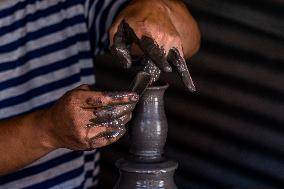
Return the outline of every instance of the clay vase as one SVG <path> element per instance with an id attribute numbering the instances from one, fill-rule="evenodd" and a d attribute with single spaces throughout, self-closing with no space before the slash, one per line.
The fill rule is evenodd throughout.
<path id="1" fill-rule="evenodd" d="M 134 115 L 133 120 L 129 126 L 131 143 L 130 152 L 130 156 L 124 159 L 117 161 L 116 165 L 120 171 L 120 177 L 114 188 L 117 189 L 139 189 L 143 188 L 152 189 L 177 189 L 173 179 L 175 170 L 178 166 L 176 162 L 167 160 L 162 156 L 167 136 L 168 125 L 164 109 L 164 93 L 168 86 L 164 84 L 164 86 L 151 87 L 147 88 L 140 100 L 133 115 Z"/>
<path id="2" fill-rule="evenodd" d="M 161 159 L 167 136 L 168 125 L 164 109 L 164 100 L 163 98 L 167 85 L 164 86 L 147 88 L 144 94 L 141 98 L 135 110 L 134 114 L 134 118 L 130 127 L 130 136 L 131 142 L 130 153 L 134 156 L 142 161 L 155 160 Z"/>

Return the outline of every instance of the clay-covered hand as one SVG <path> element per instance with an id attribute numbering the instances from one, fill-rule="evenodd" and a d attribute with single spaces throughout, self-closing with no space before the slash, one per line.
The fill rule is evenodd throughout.
<path id="1" fill-rule="evenodd" d="M 55 103 L 55 105 L 46 111 L 43 119 L 45 119 L 46 131 L 48 133 L 50 145 L 56 148 L 66 148 L 74 150 L 87 150 L 102 147 L 118 140 L 125 132 L 125 125 L 131 118 L 131 114 L 138 100 L 138 95 L 132 92 L 101 92 L 91 91 L 87 85 L 83 85 L 68 92 Z"/>
<path id="2" fill-rule="evenodd" d="M 165 72 L 170 72 L 171 68 L 170 64 L 172 64 L 177 70 L 187 88 L 194 91 L 194 86 L 188 71 L 184 57 L 189 58 L 199 50 L 200 39 L 200 35 L 198 27 L 195 21 L 188 11 L 185 5 L 180 0 L 133 0 L 118 16 L 110 30 L 110 44 L 112 52 L 119 57 L 120 61 L 127 67 L 131 67 L 131 55 L 138 55 L 145 54 L 145 56 L 150 58 L 159 69 Z"/>

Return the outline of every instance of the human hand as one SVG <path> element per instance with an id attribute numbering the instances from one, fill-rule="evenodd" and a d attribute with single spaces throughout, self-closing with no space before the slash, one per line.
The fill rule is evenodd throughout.
<path id="1" fill-rule="evenodd" d="M 82 85 L 68 92 L 55 103 L 55 105 L 46 111 L 43 117 L 46 126 L 45 128 L 48 135 L 50 145 L 56 148 L 66 148 L 74 150 L 87 150 L 102 147 L 117 141 L 125 132 L 125 125 L 131 118 L 131 114 L 138 100 L 138 95 L 132 92 L 101 92 L 91 91 L 87 85 Z"/>
<path id="2" fill-rule="evenodd" d="M 141 51 L 152 60 L 155 65 L 161 70 L 165 72 L 171 72 L 170 62 L 177 70 L 185 85 L 189 90 L 194 91 L 195 89 L 185 62 L 184 57 L 190 58 L 199 48 L 200 38 L 200 34 L 196 23 L 181 1 L 175 0 L 133 0 L 119 15 L 113 24 L 110 30 L 110 43 L 112 51 L 128 69 L 131 65 L 131 55 L 141 55 Z"/>

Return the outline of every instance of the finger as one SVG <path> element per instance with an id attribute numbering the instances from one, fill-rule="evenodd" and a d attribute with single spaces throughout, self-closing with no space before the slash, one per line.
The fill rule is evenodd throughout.
<path id="1" fill-rule="evenodd" d="M 120 138 L 125 134 L 126 130 L 124 125 L 128 122 L 130 121 L 132 113 L 120 117 L 118 120 L 115 121 L 102 124 L 97 124 L 99 125 L 94 124 L 91 129 L 102 128 L 106 128 L 106 130 L 97 134 L 93 137 L 89 139 L 89 145 L 91 149 L 94 148 L 96 148 L 108 145 L 116 141 Z"/>
<path id="2" fill-rule="evenodd" d="M 115 142 L 121 138 L 125 133 L 126 131 L 125 127 L 122 127 L 116 130 L 111 131 L 107 131 L 100 133 L 99 134 L 95 136 L 90 139 L 89 140 L 89 145 L 91 149 L 98 148 L 111 144 Z"/>
<path id="3" fill-rule="evenodd" d="M 85 100 L 83 108 L 96 108 L 108 106 L 119 105 L 130 104 L 135 103 L 138 101 L 139 97 L 136 93 L 132 92 L 96 92 L 94 95 L 94 92 L 86 92 L 85 97 L 82 98 Z"/>
<path id="4" fill-rule="evenodd" d="M 165 50 L 161 47 L 151 38 L 143 35 L 141 39 L 139 39 L 135 32 L 131 27 L 126 21 L 123 21 L 123 25 L 125 33 L 127 33 L 127 37 L 131 39 L 132 41 L 133 42 L 138 45 L 148 58 L 149 57 L 162 71 L 166 72 L 170 72 L 172 71 L 171 67 L 167 61 Z"/>
<path id="5" fill-rule="evenodd" d="M 172 70 L 172 69 L 167 60 L 166 54 L 164 49 L 157 44 L 152 38 L 146 36 L 142 36 L 142 37 L 138 45 L 140 45 L 139 46 L 145 54 L 148 57 L 153 61 L 156 66 L 164 72 L 171 72 Z"/>
<path id="6" fill-rule="evenodd" d="M 90 122 L 97 124 L 103 123 L 106 122 L 111 122 L 111 121 L 116 119 L 122 116 L 132 112 L 135 107 L 136 104 L 132 103 L 134 104 L 119 105 L 115 106 L 111 106 L 103 108 L 102 108 L 95 110 L 94 115 L 95 113 L 95 118 L 91 119 Z"/>
<path id="7" fill-rule="evenodd" d="M 180 55 L 180 53 L 177 48 L 171 48 L 168 54 L 168 61 L 175 67 L 179 74 L 185 86 L 192 92 L 196 91 L 196 89 L 191 77 L 188 69 L 186 63 L 185 59 Z"/>
<path id="8" fill-rule="evenodd" d="M 143 71 L 139 71 L 132 82 L 131 87 L 130 86 L 131 91 L 133 91 L 140 95 L 142 95 L 145 90 L 149 85 L 151 82 L 151 77 L 153 77 L 149 74 Z"/>
<path id="9" fill-rule="evenodd" d="M 122 127 L 131 120 L 132 116 L 132 113 L 127 113 L 129 114 L 124 115 L 117 119 L 112 121 L 99 124 L 94 125 L 97 127 L 99 127 L 111 128 L 115 129 L 119 127 Z"/>
<path id="10" fill-rule="evenodd" d="M 148 85 L 152 85 L 153 83 L 157 82 L 160 76 L 161 72 L 161 70 L 154 64 L 152 60 L 147 57 L 144 56 L 143 61 L 142 59 L 142 63 L 146 66 L 144 66 L 144 70 L 143 71 L 150 75 L 150 80 Z"/>
<path id="11" fill-rule="evenodd" d="M 117 29 L 117 31 L 114 35 L 113 40 L 113 44 L 111 48 L 111 50 L 112 54 L 116 56 L 119 60 L 121 62 L 122 62 L 125 68 L 130 68 L 131 66 L 131 54 L 130 49 L 132 42 L 131 38 L 128 36 L 126 31 L 125 30 L 125 21 L 123 20 L 120 24 Z"/>
<path id="12" fill-rule="evenodd" d="M 105 128 L 116 129 L 120 127 L 122 127 L 131 120 L 132 116 L 132 113 L 128 113 L 116 119 L 107 121 L 107 122 L 100 123 L 96 123 L 92 122 L 87 125 L 87 127 L 92 128 L 96 127 L 99 128 Z"/>

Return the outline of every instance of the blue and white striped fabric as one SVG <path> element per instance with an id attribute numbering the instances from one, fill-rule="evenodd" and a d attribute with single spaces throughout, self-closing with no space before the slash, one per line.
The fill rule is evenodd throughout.
<path id="1" fill-rule="evenodd" d="M 50 106 L 55 101 L 67 91 L 84 83 L 94 84 L 95 80 L 93 74 L 93 58 L 107 48 L 108 44 L 107 31 L 118 11 L 127 0 L 0 0 L 0 119 L 8 118 Z M 31 189 L 60 188 L 66 189 L 73 188 L 88 188 L 97 185 L 99 152 L 95 151 L 91 152 L 75 152 L 65 149 L 61 149 L 53 152 L 29 166 L 15 173 L 0 177 L 0 189 L 8 189 L 27 188 Z"/>

